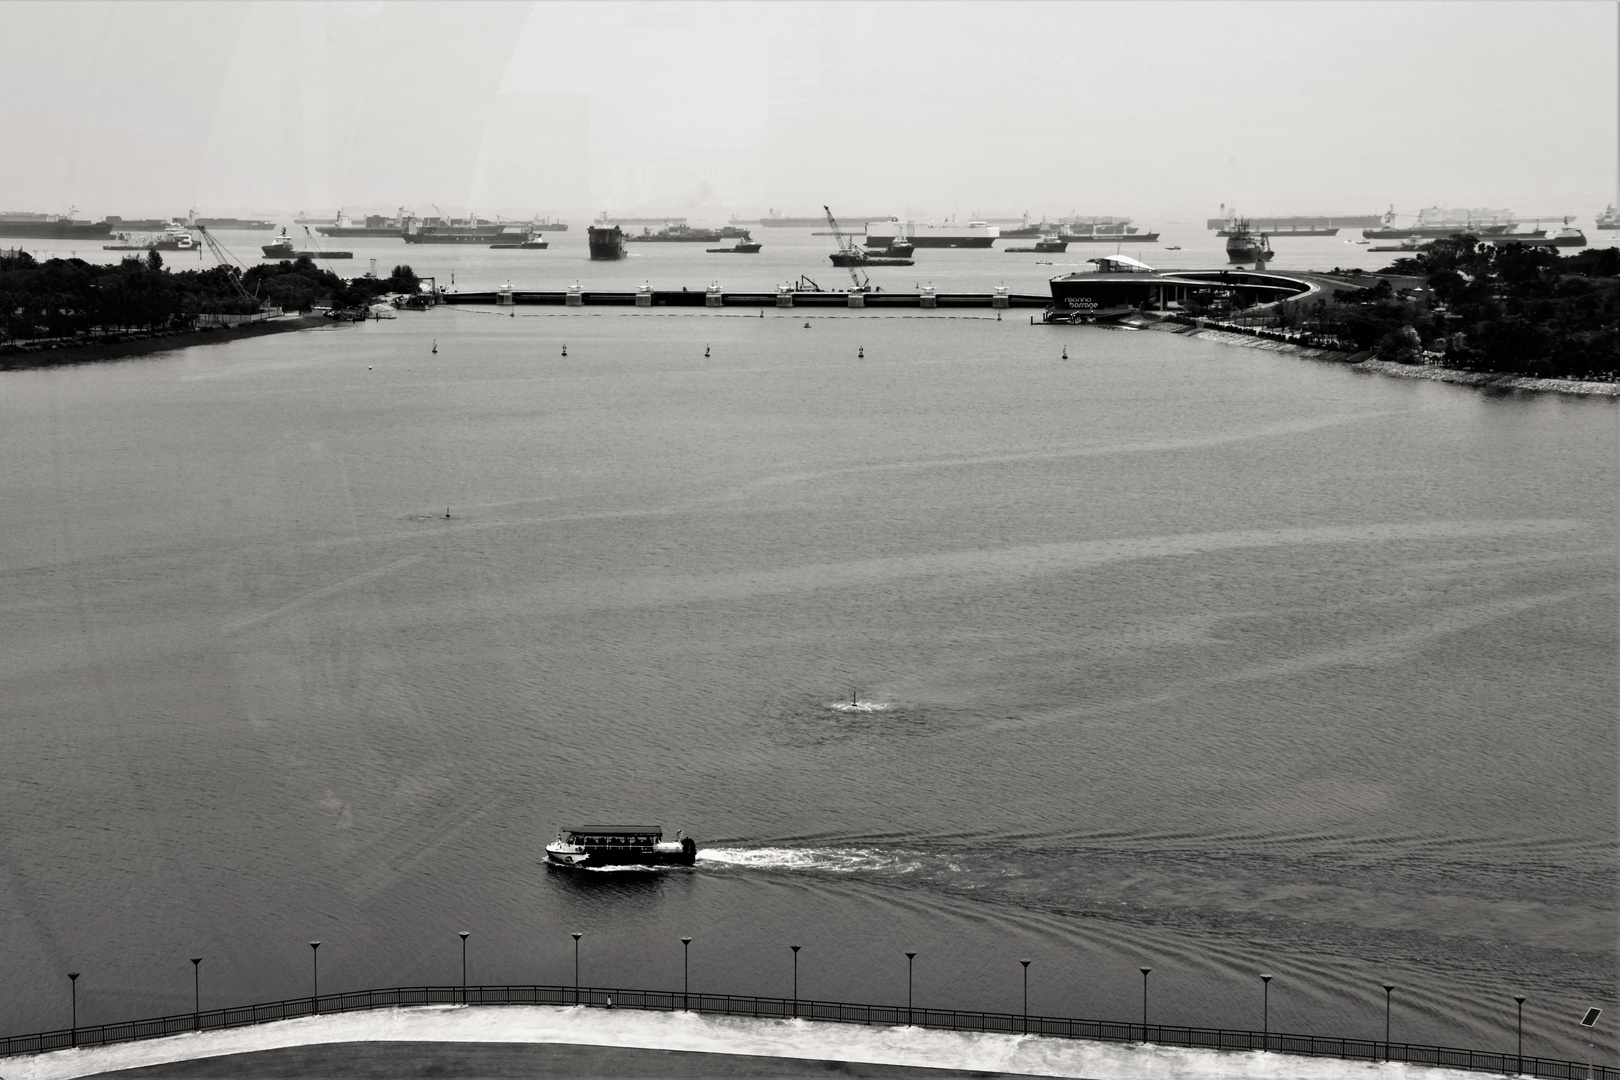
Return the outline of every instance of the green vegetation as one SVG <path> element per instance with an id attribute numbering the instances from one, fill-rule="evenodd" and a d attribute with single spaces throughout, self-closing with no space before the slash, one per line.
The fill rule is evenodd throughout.
<path id="1" fill-rule="evenodd" d="M 144 259 L 132 256 L 115 265 L 92 264 L 79 259 L 37 261 L 25 251 L 0 251 L 0 345 L 47 339 L 93 339 L 114 334 L 171 332 L 192 329 L 205 314 L 245 315 L 271 305 L 289 311 L 309 311 L 318 306 L 361 311 L 377 296 L 392 292 L 416 292 L 420 282 L 409 266 L 397 266 L 388 278 L 360 277 L 349 282 L 316 267 L 310 259 L 253 266 L 245 275 L 230 267 L 173 272 L 163 267 L 161 254 L 149 251 Z"/>
<path id="2" fill-rule="evenodd" d="M 1544 377 L 1607 380 L 1620 379 L 1620 249 L 1591 249 L 1563 258 L 1553 248 L 1482 244 L 1467 235 L 1438 240 L 1429 251 L 1393 262 L 1370 287 L 1340 292 L 1333 298 L 1279 305 L 1278 324 L 1346 342 L 1358 349 L 1377 348 L 1382 358 L 1405 363 L 1433 363 L 1462 370 L 1519 373 Z M 1428 289 L 1397 289 L 1391 281 L 1404 275 L 1425 281 Z"/>

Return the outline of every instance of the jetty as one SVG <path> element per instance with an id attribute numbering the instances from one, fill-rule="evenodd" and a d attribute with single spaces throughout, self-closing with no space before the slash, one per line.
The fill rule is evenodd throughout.
<path id="1" fill-rule="evenodd" d="M 825 290 L 783 286 L 770 290 L 725 291 L 715 287 L 698 290 L 662 290 L 644 286 L 632 291 L 606 291 L 574 287 L 560 291 L 511 289 L 438 293 L 437 302 L 445 305 L 544 306 L 583 307 L 587 306 L 723 308 L 732 307 L 778 308 L 850 308 L 983 309 L 1046 308 L 1052 301 L 1050 294 L 1017 294 L 1002 286 L 987 292 L 946 292 L 927 287 L 905 293 L 880 290 Z"/>

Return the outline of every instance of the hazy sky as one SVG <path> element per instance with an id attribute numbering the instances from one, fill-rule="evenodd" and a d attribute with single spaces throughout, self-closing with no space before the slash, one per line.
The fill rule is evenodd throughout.
<path id="1" fill-rule="evenodd" d="M 1616 197 L 1620 27 L 1614 2 L 591 3 L 0 3 L 0 209 L 143 214 L 412 206 L 585 216 L 596 211 L 674 213 L 705 219 L 771 208 L 937 216 L 1014 211 L 1208 217 L 1225 201 L 1252 213 L 1410 211 L 1428 205 L 1512 207 L 1522 213 L 1592 214 Z"/>

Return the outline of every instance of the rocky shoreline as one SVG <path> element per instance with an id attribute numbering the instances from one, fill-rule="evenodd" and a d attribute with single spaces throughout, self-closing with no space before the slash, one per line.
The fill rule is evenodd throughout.
<path id="1" fill-rule="evenodd" d="M 1541 378 L 1511 373 L 1472 372 L 1427 365 L 1413 365 L 1381 360 L 1371 351 L 1353 353 L 1312 347 L 1211 327 L 1200 327 L 1162 320 L 1145 319 L 1130 323 L 1140 328 L 1176 333 L 1222 343 L 1298 356 L 1308 359 L 1346 364 L 1353 370 L 1369 374 L 1439 382 L 1481 389 L 1555 393 L 1579 396 L 1620 398 L 1620 383 Z"/>

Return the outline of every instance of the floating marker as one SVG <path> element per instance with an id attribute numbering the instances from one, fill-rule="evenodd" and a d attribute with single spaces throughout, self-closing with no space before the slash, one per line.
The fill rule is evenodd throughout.
<path id="1" fill-rule="evenodd" d="M 864 358 L 864 347 L 860 347 L 858 350 L 858 358 Z"/>
<path id="2" fill-rule="evenodd" d="M 436 339 L 434 339 L 431 352 L 436 355 L 437 349 Z"/>
<path id="3" fill-rule="evenodd" d="M 567 348 L 565 343 L 562 347 L 561 354 L 563 357 L 567 357 L 568 353 Z"/>
<path id="4" fill-rule="evenodd" d="M 710 351 L 710 347 L 706 345 L 704 356 L 707 358 L 711 355 Z"/>
<path id="5" fill-rule="evenodd" d="M 807 329 L 811 327 L 809 322 L 805 322 L 803 327 Z"/>
<path id="6" fill-rule="evenodd" d="M 1066 345 L 1063 347 L 1061 359 L 1066 360 L 1068 359 Z"/>

